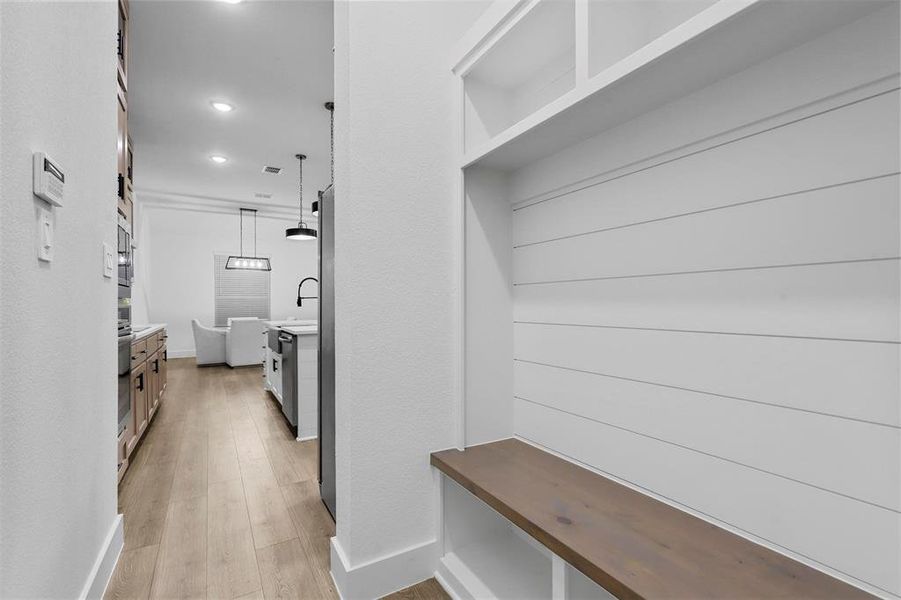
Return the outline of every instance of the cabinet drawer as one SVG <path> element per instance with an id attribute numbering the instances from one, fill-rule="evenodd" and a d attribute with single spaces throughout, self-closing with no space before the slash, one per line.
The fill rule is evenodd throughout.
<path id="1" fill-rule="evenodd" d="M 131 361 L 132 368 L 142 363 L 146 360 L 148 352 L 147 351 L 147 340 L 142 340 L 132 344 Z"/>

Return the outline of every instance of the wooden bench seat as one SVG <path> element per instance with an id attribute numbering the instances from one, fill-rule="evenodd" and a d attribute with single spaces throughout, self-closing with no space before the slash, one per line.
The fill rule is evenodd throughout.
<path id="1" fill-rule="evenodd" d="M 448 450 L 432 453 L 430 463 L 581 572 L 619 598 L 873 598 L 868 593 L 792 559 L 519 440 L 509 439 L 460 450 Z"/>

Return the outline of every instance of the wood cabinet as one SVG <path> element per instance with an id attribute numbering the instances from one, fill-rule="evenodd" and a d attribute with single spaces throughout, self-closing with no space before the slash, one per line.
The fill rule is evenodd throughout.
<path id="1" fill-rule="evenodd" d="M 160 349 L 160 399 L 161 399 L 166 390 L 168 373 L 168 358 L 167 347 L 164 342 Z"/>
<path id="2" fill-rule="evenodd" d="M 152 354 L 147 363 L 149 385 L 148 408 L 148 418 L 152 418 L 158 407 L 163 393 L 162 372 L 162 359 L 163 351 L 159 349 Z"/>
<path id="3" fill-rule="evenodd" d="M 145 339 L 141 341 L 132 344 L 131 359 L 131 364 L 133 372 L 137 366 L 145 361 L 147 357 L 147 343 Z"/>
<path id="4" fill-rule="evenodd" d="M 119 0 L 118 7 L 118 15 L 117 66 L 118 84 L 123 89 L 127 89 L 128 56 L 129 44 L 129 23 L 128 0 Z"/>
<path id="5" fill-rule="evenodd" d="M 118 72 L 117 83 L 118 115 L 117 154 L 118 158 L 117 177 L 117 211 L 131 224 L 133 219 L 133 154 L 131 141 L 128 135 L 128 121 L 127 116 L 128 106 L 127 93 L 128 43 L 128 25 L 129 21 L 128 4 L 127 0 L 119 0 L 118 8 L 119 18 L 118 45 L 117 44 Z"/>
<path id="6" fill-rule="evenodd" d="M 140 364 L 137 368 L 133 368 L 131 375 L 132 395 L 132 415 L 131 419 L 132 429 L 134 433 L 133 438 L 129 441 L 127 451 L 130 456 L 145 430 L 148 424 L 147 401 L 148 394 L 147 367 L 146 362 Z"/>
<path id="7" fill-rule="evenodd" d="M 164 329 L 133 343 L 131 351 L 131 377 L 132 395 L 131 416 L 118 440 L 119 462 L 119 476 L 120 480 L 128 464 L 129 458 L 158 410 L 166 389 L 168 369 L 167 364 L 166 330 Z"/>
<path id="8" fill-rule="evenodd" d="M 127 177 L 129 169 L 129 140 L 127 130 L 127 103 L 124 92 L 120 87 L 117 104 L 118 112 L 117 125 L 117 209 L 131 224 L 133 209 L 133 202 L 130 187 L 130 183 Z"/>

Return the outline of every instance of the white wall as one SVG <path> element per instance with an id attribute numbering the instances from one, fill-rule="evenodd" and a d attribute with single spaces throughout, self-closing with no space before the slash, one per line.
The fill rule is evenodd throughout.
<path id="1" fill-rule="evenodd" d="M 116 281 L 101 277 L 101 243 L 116 244 L 116 67 L 113 46 L 117 24 L 115 2 L 0 2 L 0 166 L 0 249 L 0 514 L 0 598 L 76 598 L 88 591 L 96 561 L 103 554 L 109 535 L 117 530 L 116 467 L 117 392 L 115 319 Z M 45 150 L 61 164 L 66 174 L 65 207 L 53 209 L 56 229 L 55 257 L 50 264 L 39 263 L 36 256 L 36 211 L 44 202 L 32 196 L 32 151 Z M 111 559 L 102 569 L 92 593 L 100 593 L 112 566 Z M 111 543 L 112 560 L 122 543 L 119 529 L 118 545 Z"/>
<path id="2" fill-rule="evenodd" d="M 512 174 L 514 319 L 514 423 L 515 433 L 879 594 L 901 594 L 899 511 L 901 507 L 901 394 L 899 390 L 899 50 L 898 4 Z"/>
<path id="3" fill-rule="evenodd" d="M 136 236 L 138 246 L 136 279 L 143 277 L 143 281 L 134 291 L 140 302 L 135 313 L 145 312 L 148 322 L 168 324 L 169 350 L 172 356 L 193 356 L 194 343 L 190 320 L 197 318 L 205 325 L 212 326 L 214 321 L 214 282 L 213 257 L 215 253 L 237 254 L 239 249 L 239 219 L 237 209 L 233 213 L 174 209 L 150 205 L 141 207 Z M 302 309 L 296 306 L 297 287 L 302 279 L 309 276 L 318 278 L 318 250 L 316 241 L 294 241 L 285 239 L 285 228 L 297 225 L 296 221 L 260 216 L 257 222 L 257 253 L 271 258 L 271 318 L 280 320 L 290 316 L 301 319 L 318 319 L 318 300 L 305 300 Z M 252 252 L 252 220 L 245 217 L 245 253 Z M 318 295 L 318 285 L 314 282 L 307 282 L 303 289 L 304 295 Z M 136 313 L 134 324 L 140 324 Z M 146 301 L 146 310 L 141 304 Z"/>
<path id="4" fill-rule="evenodd" d="M 430 451 L 453 445 L 459 316 L 456 311 L 455 198 L 453 91 L 449 60 L 451 46 L 486 6 L 470 2 L 337 2 L 335 15 L 336 113 L 337 138 L 335 234 L 337 457 L 337 540 L 350 569 L 434 540 L 437 533 L 436 495 L 428 462 Z M 393 584 L 431 573 L 408 565 Z"/>

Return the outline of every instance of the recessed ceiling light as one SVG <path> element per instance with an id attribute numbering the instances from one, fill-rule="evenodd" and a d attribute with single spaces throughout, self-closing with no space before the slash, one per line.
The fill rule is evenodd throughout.
<path id="1" fill-rule="evenodd" d="M 237 4 L 243 1 L 241 0 L 220 0 L 220 1 L 231 4 Z"/>
<path id="2" fill-rule="evenodd" d="M 227 157 L 219 155 L 210 155 L 210 160 L 218 164 L 222 164 L 228 161 Z"/>
<path id="3" fill-rule="evenodd" d="M 219 101 L 213 101 L 209 104 L 217 111 L 226 113 L 234 110 L 234 106 L 228 103 Z"/>

